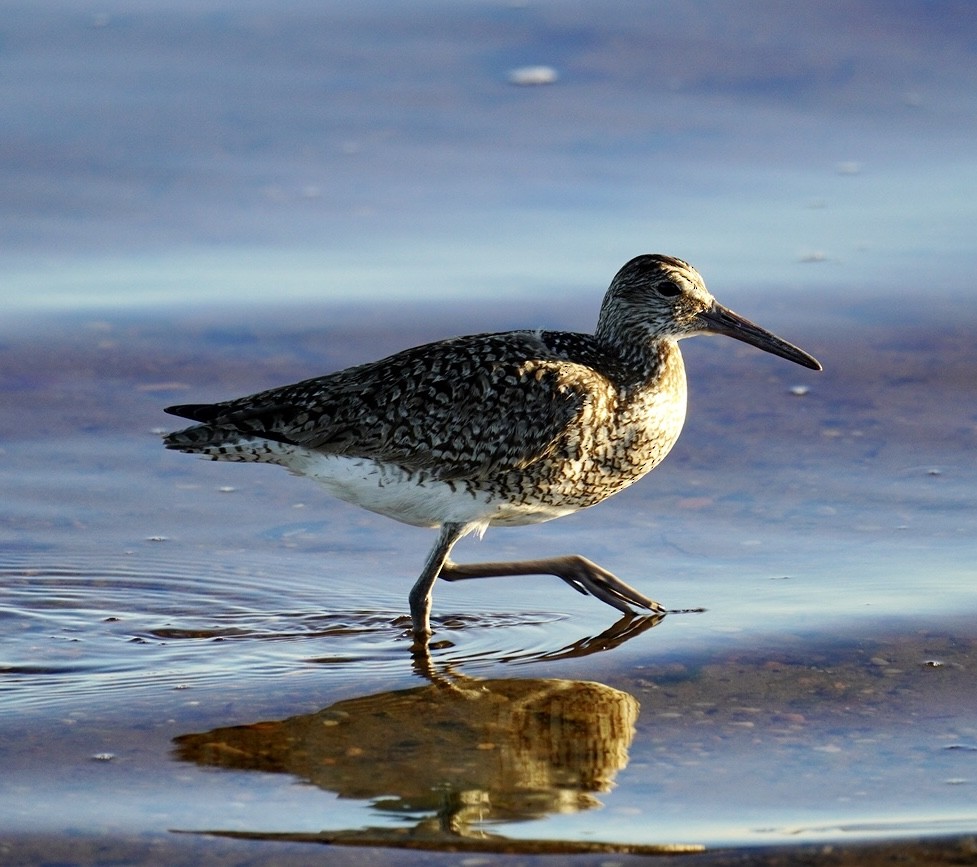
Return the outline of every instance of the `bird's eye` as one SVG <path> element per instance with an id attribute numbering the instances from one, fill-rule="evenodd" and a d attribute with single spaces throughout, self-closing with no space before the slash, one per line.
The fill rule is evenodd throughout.
<path id="1" fill-rule="evenodd" d="M 681 290 L 677 284 L 671 281 L 664 281 L 656 285 L 656 290 L 662 297 L 674 297 L 680 294 Z"/>

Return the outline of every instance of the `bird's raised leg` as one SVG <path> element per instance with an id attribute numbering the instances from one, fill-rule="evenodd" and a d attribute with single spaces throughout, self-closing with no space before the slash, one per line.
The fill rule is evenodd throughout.
<path id="1" fill-rule="evenodd" d="M 409 593 L 409 601 L 415 642 L 426 642 L 432 633 L 430 625 L 430 613 L 432 605 L 432 594 L 434 584 L 441 573 L 453 546 L 467 531 L 466 525 L 457 523 L 444 523 L 441 528 L 437 541 L 431 551 L 420 575 Z"/>
<path id="2" fill-rule="evenodd" d="M 568 555 L 532 560 L 467 564 L 455 564 L 445 554 L 440 566 L 440 577 L 447 581 L 500 576 L 535 575 L 555 575 L 582 594 L 591 595 L 626 614 L 634 613 L 629 603 L 662 614 L 667 611 L 664 607 L 628 585 L 611 573 L 589 560 L 579 555 Z"/>

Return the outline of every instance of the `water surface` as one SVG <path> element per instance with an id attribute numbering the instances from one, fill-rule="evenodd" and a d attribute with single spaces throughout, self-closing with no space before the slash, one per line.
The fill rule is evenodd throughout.
<path id="1" fill-rule="evenodd" d="M 973 686 L 977 495 L 973 280 L 974 16 L 957 4 L 820 4 L 809 9 L 734 4 L 526 3 L 294 3 L 283 13 L 256 3 L 170 2 L 140 5 L 7 4 L 0 44 L 5 120 L 0 268 L 5 300 L 0 336 L 0 861 L 306 863 L 310 857 L 397 863 L 528 862 L 556 850 L 600 863 L 632 853 L 696 852 L 697 863 L 827 856 L 826 844 L 850 858 L 972 857 L 977 716 Z M 429 659 L 411 659 L 405 598 L 433 538 L 348 506 L 276 468 L 211 464 L 162 450 L 163 405 L 244 395 L 451 334 L 518 327 L 592 329 L 601 293 L 615 270 L 635 253 L 659 250 L 692 260 L 721 301 L 813 352 L 826 366 L 819 376 L 726 340 L 689 340 L 690 418 L 674 453 L 646 480 L 595 509 L 544 526 L 496 531 L 458 545 L 459 560 L 582 552 L 681 614 L 631 620 L 547 577 L 447 584 L 435 593 L 436 644 Z M 539 62 L 557 70 L 553 86 L 512 87 L 510 70 Z"/>
<path id="2" fill-rule="evenodd" d="M 615 612 L 544 577 L 447 584 L 435 594 L 436 649 L 423 665 L 410 658 L 405 595 L 422 562 L 432 534 L 354 510 L 276 468 L 212 464 L 160 449 L 161 406 L 173 400 L 208 399 L 306 375 L 316 354 L 323 368 L 357 360 L 339 326 L 298 325 L 288 312 L 263 317 L 82 319 L 50 321 L 42 339 L 57 352 L 38 356 L 36 335 L 8 335 L 1 351 L 9 410 L 4 414 L 3 621 L 4 799 L 20 833 L 166 837 L 173 829 L 251 839 L 490 849 L 590 851 L 591 843 L 651 852 L 662 846 L 720 847 L 961 834 L 972 828 L 977 721 L 970 681 L 975 649 L 973 416 L 967 322 L 909 309 L 917 355 L 893 354 L 902 325 L 859 326 L 856 311 L 834 314 L 830 340 L 783 311 L 777 328 L 821 356 L 827 371 L 818 377 L 724 340 L 687 343 L 692 397 L 688 428 L 669 459 L 645 481 L 596 509 L 544 526 L 499 531 L 459 546 L 459 560 L 579 550 L 674 608 L 705 610 L 619 623 Z M 406 329 L 366 308 L 335 313 L 361 322 L 358 338 L 377 352 L 425 339 L 444 322 L 421 315 Z M 500 775 L 468 765 L 488 752 L 512 770 Z M 497 311 L 461 305 L 462 318 L 491 325 Z M 549 734 L 545 741 L 511 721 L 514 708 Z M 473 720 L 464 702 L 508 715 Z M 443 781 L 435 791 L 410 768 L 426 767 Z M 858 368 L 844 370 L 845 349 L 858 339 Z M 606 694 L 622 720 L 612 725 L 596 694 Z M 579 738 L 604 738 L 597 757 Z M 549 705 L 553 692 L 583 699 Z"/>

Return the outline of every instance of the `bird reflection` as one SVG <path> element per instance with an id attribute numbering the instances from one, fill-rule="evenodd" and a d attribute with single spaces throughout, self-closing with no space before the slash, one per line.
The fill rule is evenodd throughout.
<path id="1" fill-rule="evenodd" d="M 551 814 L 588 810 L 599 805 L 598 795 L 611 789 L 615 776 L 626 764 L 640 706 L 631 695 L 600 683 L 553 679 L 482 679 L 442 673 L 435 681 L 421 687 L 344 700 L 313 714 L 180 736 L 175 740 L 178 759 L 207 766 L 290 774 L 342 797 L 369 801 L 375 810 L 412 817 L 410 830 L 382 828 L 327 832 L 328 841 L 380 845 L 410 845 L 437 848 L 450 842 L 499 840 L 480 827 L 489 822 L 530 820 Z M 281 837 L 254 832 L 244 836 Z"/>
<path id="2" fill-rule="evenodd" d="M 424 644 L 413 649 L 414 672 L 429 682 L 423 686 L 340 701 L 316 713 L 180 736 L 175 741 L 176 758 L 203 766 L 289 774 L 341 797 L 368 801 L 374 810 L 404 819 L 403 826 L 327 830 L 316 833 L 202 829 L 196 832 L 237 838 L 454 851 L 500 851 L 545 854 L 599 852 L 655 854 L 702 851 L 698 845 L 617 844 L 612 842 L 508 838 L 486 830 L 494 823 L 536 820 L 549 815 L 584 811 L 601 806 L 599 795 L 612 789 L 616 775 L 626 766 L 639 710 L 638 701 L 629 694 L 597 682 L 556 679 L 480 679 L 456 672 L 463 660 L 445 661 L 452 645 Z M 515 662 L 577 658 L 617 647 L 662 622 L 662 613 L 644 616 L 626 615 L 599 635 L 588 636 L 556 650 L 508 655 L 504 661 Z"/>
<path id="3" fill-rule="evenodd" d="M 555 650 L 512 652 L 499 656 L 502 662 L 529 662 L 579 658 L 613 649 L 638 636 L 661 623 L 665 614 L 635 615 L 629 614 L 623 616 L 610 627 L 597 635 L 586 636 Z M 436 681 L 439 676 L 432 653 L 453 647 L 450 641 L 443 642 L 416 643 L 412 650 L 415 672 L 421 676 Z"/>
<path id="4" fill-rule="evenodd" d="M 312 714 L 182 736 L 176 739 L 178 758 L 209 766 L 288 773 L 347 798 L 369 799 L 384 796 L 383 810 L 440 811 L 448 806 L 452 828 L 470 819 L 522 819 L 597 806 L 596 793 L 608 790 L 615 774 L 625 766 L 639 706 L 632 696 L 599 683 L 563 680 L 479 679 L 457 676 L 427 686 L 346 700 Z"/>

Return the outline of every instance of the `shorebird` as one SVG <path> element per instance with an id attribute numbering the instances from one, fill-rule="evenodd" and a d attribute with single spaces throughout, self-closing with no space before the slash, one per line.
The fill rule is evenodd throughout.
<path id="1" fill-rule="evenodd" d="M 415 641 L 426 642 L 431 633 L 430 615 L 434 582 L 500 576 L 549 574 L 629 615 L 634 605 L 663 615 L 664 607 L 579 554 L 508 562 L 460 564 L 449 559 L 453 546 L 468 533 L 482 534 L 490 526 L 523 525 L 551 520 L 597 504 L 643 477 L 665 457 L 679 436 L 686 414 L 686 379 L 678 340 L 698 334 L 725 334 L 813 370 L 822 369 L 817 359 L 717 303 L 692 265 L 667 255 L 639 255 L 620 268 L 605 294 L 594 334 L 525 330 L 457 337 L 407 349 L 384 359 L 241 398 L 216 403 L 170 406 L 165 411 L 199 423 L 164 436 L 165 447 L 222 461 L 273 463 L 322 483 L 335 497 L 406 523 L 439 530 L 438 538 L 408 596 Z"/>

